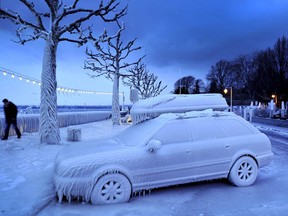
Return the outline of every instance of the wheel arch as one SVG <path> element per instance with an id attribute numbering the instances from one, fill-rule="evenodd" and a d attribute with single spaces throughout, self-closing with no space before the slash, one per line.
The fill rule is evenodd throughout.
<path id="1" fill-rule="evenodd" d="M 229 170 L 227 177 L 231 184 L 238 187 L 250 186 L 251 185 L 256 181 L 258 174 L 259 165 L 257 162 L 256 158 L 251 154 L 244 154 L 236 159 Z"/>
<path id="2" fill-rule="evenodd" d="M 239 158 L 246 156 L 248 156 L 252 158 L 256 163 L 258 168 L 259 168 L 259 162 L 257 160 L 256 156 L 252 151 L 246 150 L 247 151 L 243 150 L 245 151 L 241 151 L 234 155 L 230 164 L 229 169 L 228 176 L 233 166 Z"/>
<path id="3" fill-rule="evenodd" d="M 117 165 L 106 165 L 96 170 L 93 175 L 93 184 L 91 190 L 92 191 L 95 185 L 96 185 L 100 178 L 108 174 L 116 173 L 121 174 L 126 177 L 130 184 L 131 190 L 131 194 L 133 190 L 132 181 L 132 176 L 128 170 L 124 167 Z"/>

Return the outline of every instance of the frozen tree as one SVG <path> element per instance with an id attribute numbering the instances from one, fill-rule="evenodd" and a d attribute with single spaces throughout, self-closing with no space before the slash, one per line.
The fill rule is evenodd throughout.
<path id="1" fill-rule="evenodd" d="M 176 94 L 191 94 L 193 91 L 194 86 L 195 88 L 195 77 L 193 76 L 186 76 L 177 80 L 174 84 L 174 89 L 173 93 Z"/>
<path id="2" fill-rule="evenodd" d="M 256 97 L 257 99 L 266 100 L 266 101 L 270 100 L 272 94 L 279 93 L 277 92 L 278 86 L 278 80 L 279 80 L 277 71 L 275 69 L 275 58 L 274 51 L 269 48 L 264 51 L 259 51 L 254 59 L 254 62 L 256 70 L 254 80 L 254 84 L 253 88 L 255 88 L 256 93 Z"/>
<path id="3" fill-rule="evenodd" d="M 249 98 L 249 99 L 253 99 L 255 96 L 256 91 L 255 90 L 255 81 L 253 80 L 255 76 L 255 68 L 252 55 L 241 55 L 235 59 L 232 63 L 232 68 L 234 75 L 235 80 L 234 78 L 233 88 L 240 90 L 243 89 L 246 93 Z"/>
<path id="4" fill-rule="evenodd" d="M 267 100 L 270 100 L 272 94 L 276 94 L 278 99 L 284 101 L 288 99 L 288 87 L 287 89 L 288 83 L 288 40 L 284 37 L 278 38 L 273 48 L 269 48 L 265 50 L 258 52 L 253 59 L 254 69 L 255 70 L 253 78 L 253 86 L 251 86 L 255 92 L 256 98 Z"/>
<path id="5" fill-rule="evenodd" d="M 113 81 L 112 106 L 112 122 L 114 126 L 120 124 L 120 116 L 119 93 L 119 85 L 120 77 L 124 78 L 131 75 L 127 69 L 132 66 L 138 64 L 144 57 L 144 56 L 135 61 L 131 62 L 127 61 L 128 56 L 135 51 L 140 50 L 141 46 L 137 47 L 134 46 L 136 39 L 132 40 L 125 44 L 122 39 L 122 34 L 125 29 L 124 24 L 121 27 L 118 23 L 119 29 L 114 36 L 109 36 L 105 30 L 103 35 L 98 38 L 94 38 L 92 34 L 89 35 L 89 39 L 93 42 L 97 52 L 94 53 L 92 50 L 86 49 L 87 60 L 85 62 L 84 68 L 91 70 L 96 73 L 89 75 L 93 78 L 103 76 Z"/>
<path id="6" fill-rule="evenodd" d="M 219 91 L 217 84 L 215 80 L 212 80 L 208 86 L 207 87 L 207 92 L 210 93 L 218 93 L 222 91 L 220 89 Z"/>
<path id="7" fill-rule="evenodd" d="M 276 69 L 279 74 L 281 79 L 283 79 L 288 78 L 288 40 L 287 38 L 283 36 L 282 38 L 278 38 L 277 41 L 274 46 L 274 50 L 276 63 Z"/>
<path id="8" fill-rule="evenodd" d="M 216 64 L 212 66 L 210 72 L 207 74 L 206 79 L 210 82 L 212 82 L 216 85 L 219 92 L 223 92 L 223 90 L 227 87 L 231 87 L 231 84 L 233 84 L 232 69 L 231 64 L 229 61 L 223 60 L 221 60 L 216 63 Z"/>
<path id="9" fill-rule="evenodd" d="M 278 86 L 277 90 L 279 99 L 286 100 L 288 99 L 288 51 L 288 40 L 287 38 L 283 36 L 282 38 L 278 38 L 278 39 L 274 46 L 275 62 L 275 68 L 277 72 L 278 76 Z"/>
<path id="10" fill-rule="evenodd" d="M 57 98 L 56 61 L 57 49 L 60 42 L 70 42 L 78 44 L 80 46 L 86 43 L 85 31 L 91 30 L 91 28 L 84 28 L 83 24 L 95 17 L 105 22 L 112 22 L 117 20 L 126 14 L 127 6 L 120 10 L 120 1 L 114 0 L 89 1 L 89 9 L 80 6 L 80 0 L 67 1 L 71 5 L 66 5 L 63 1 L 55 0 L 45 0 L 37 1 L 17 0 L 31 13 L 27 16 L 22 10 L 15 11 L 0 8 L 0 18 L 9 20 L 18 27 L 16 34 L 21 44 L 36 40 L 40 38 L 45 40 L 45 46 L 43 58 L 41 82 L 40 124 L 39 133 L 41 143 L 49 143 L 51 144 L 60 142 L 60 134 L 57 116 Z M 46 7 L 45 12 L 43 12 L 43 8 L 37 8 L 41 3 Z"/>
<path id="11" fill-rule="evenodd" d="M 196 79 L 195 82 L 194 88 L 193 89 L 192 94 L 199 94 L 205 91 L 205 86 L 204 82 L 200 79 Z"/>
<path id="12" fill-rule="evenodd" d="M 128 76 L 124 83 L 132 88 L 137 89 L 140 95 L 140 98 L 143 99 L 154 97 L 160 94 L 167 86 L 168 85 L 162 86 L 162 81 L 157 81 L 158 77 L 152 73 L 150 73 L 147 69 L 146 65 L 142 64 L 137 64 L 136 66 L 128 70 L 132 74 L 132 76 Z"/>

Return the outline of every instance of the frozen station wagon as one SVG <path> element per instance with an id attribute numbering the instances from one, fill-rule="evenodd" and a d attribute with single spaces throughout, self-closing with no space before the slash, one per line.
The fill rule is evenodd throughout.
<path id="1" fill-rule="evenodd" d="M 103 204 L 127 202 L 133 193 L 145 190 L 179 184 L 222 178 L 228 178 L 233 185 L 240 186 L 248 186 L 254 183 L 257 177 L 258 169 L 270 163 L 272 159 L 271 144 L 266 135 L 262 133 L 247 121 L 231 112 L 218 111 L 228 106 L 221 95 L 187 96 L 174 96 L 162 97 L 157 102 L 156 98 L 135 105 L 135 110 L 131 109 L 133 124 L 121 133 L 112 138 L 90 141 L 77 146 L 70 146 L 62 150 L 58 155 L 55 162 L 54 181 L 60 203 L 64 196 L 70 201 L 75 198 L 96 204 Z M 210 107 L 215 108 L 217 111 L 211 109 L 199 111 Z M 219 104 L 213 104 L 213 100 Z"/>

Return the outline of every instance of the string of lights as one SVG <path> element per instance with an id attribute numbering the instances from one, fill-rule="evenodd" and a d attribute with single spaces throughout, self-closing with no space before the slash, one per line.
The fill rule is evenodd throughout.
<path id="1" fill-rule="evenodd" d="M 21 81 L 25 81 L 28 83 L 34 84 L 35 85 L 41 86 L 41 81 L 37 79 L 27 76 L 23 74 L 18 73 L 2 67 L 0 67 L 1 74 L 6 77 L 10 77 L 13 79 L 17 79 Z M 87 94 L 106 95 L 112 95 L 112 92 L 102 92 L 87 90 L 77 89 L 68 87 L 58 86 L 57 87 L 57 91 L 58 93 L 79 94 Z M 124 93 L 119 93 L 119 96 L 123 96 Z"/>

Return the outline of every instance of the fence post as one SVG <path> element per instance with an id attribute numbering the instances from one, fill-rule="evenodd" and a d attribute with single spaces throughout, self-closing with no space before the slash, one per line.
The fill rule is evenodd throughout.
<path id="1" fill-rule="evenodd" d="M 270 102 L 270 107 L 269 105 L 270 109 L 270 115 L 269 115 L 271 119 L 273 116 L 274 106 L 274 102 L 272 99 Z"/>

